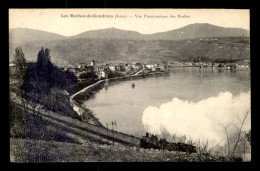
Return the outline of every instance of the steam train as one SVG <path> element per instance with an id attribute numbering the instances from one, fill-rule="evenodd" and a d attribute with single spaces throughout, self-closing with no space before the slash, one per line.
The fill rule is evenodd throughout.
<path id="1" fill-rule="evenodd" d="M 143 148 L 147 149 L 151 148 L 156 149 L 163 149 L 171 151 L 176 151 L 192 153 L 196 153 L 196 147 L 192 145 L 187 144 L 178 142 L 179 143 L 172 143 L 165 140 L 167 139 L 158 139 L 157 136 L 153 135 L 149 136 L 148 132 L 147 134 L 146 132 L 146 136 L 142 136 L 140 140 L 140 147 Z"/>

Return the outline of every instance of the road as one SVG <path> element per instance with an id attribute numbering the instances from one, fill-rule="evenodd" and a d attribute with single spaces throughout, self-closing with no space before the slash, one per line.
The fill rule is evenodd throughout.
<path id="1" fill-rule="evenodd" d="M 136 73 L 131 76 L 137 76 L 137 75 L 145 70 L 145 68 L 142 69 Z"/>

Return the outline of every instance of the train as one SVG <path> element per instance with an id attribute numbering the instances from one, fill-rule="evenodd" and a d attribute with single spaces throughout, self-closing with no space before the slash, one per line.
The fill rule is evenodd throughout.
<path id="1" fill-rule="evenodd" d="M 151 149 L 151 148 L 155 149 L 173 151 L 185 152 L 190 153 L 196 153 L 197 151 L 195 146 L 188 144 L 177 142 L 178 143 L 173 142 L 169 142 L 165 139 L 158 139 L 158 137 L 154 135 L 149 136 L 149 133 L 146 133 L 146 135 L 141 137 L 140 142 L 140 147 L 146 149 Z"/>

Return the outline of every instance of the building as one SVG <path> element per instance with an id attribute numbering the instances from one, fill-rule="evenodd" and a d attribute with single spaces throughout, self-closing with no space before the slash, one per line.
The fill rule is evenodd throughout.
<path id="1" fill-rule="evenodd" d="M 103 78 L 107 79 L 108 77 L 108 70 L 106 69 L 102 71 L 98 71 L 97 74 L 99 79 L 103 79 Z"/>
<path id="2" fill-rule="evenodd" d="M 97 70 L 99 71 L 103 71 L 103 70 L 108 68 L 109 67 L 105 65 L 101 65 L 100 68 L 99 66 Z"/>
<path id="3" fill-rule="evenodd" d="M 136 70 L 142 69 L 142 67 L 143 67 L 141 63 L 136 63 L 131 66 Z"/>
<path id="4" fill-rule="evenodd" d="M 166 66 L 165 68 L 165 65 L 161 65 L 159 66 L 160 70 L 165 70 Z M 157 66 L 157 68 L 158 68 L 158 67 Z"/>
<path id="5" fill-rule="evenodd" d="M 123 71 L 124 70 L 124 66 L 123 65 L 120 65 L 116 66 L 116 69 L 119 71 Z"/>
<path id="6" fill-rule="evenodd" d="M 151 69 L 155 67 L 153 64 L 149 64 L 145 66 L 148 68 Z"/>
<path id="7" fill-rule="evenodd" d="M 16 71 L 16 67 L 15 63 L 9 63 L 9 71 L 10 75 L 16 74 L 15 73 Z"/>
<path id="8" fill-rule="evenodd" d="M 109 70 L 113 72 L 117 71 L 116 70 L 116 67 L 114 65 L 110 65 L 109 67 L 108 65 Z"/>
<path id="9" fill-rule="evenodd" d="M 85 69 L 86 67 L 86 63 L 79 63 L 78 68 L 81 69 Z"/>
<path id="10" fill-rule="evenodd" d="M 159 67 L 155 67 L 151 69 L 153 70 L 151 71 L 160 71 L 162 69 Z"/>
<path id="11" fill-rule="evenodd" d="M 90 64 L 91 66 L 95 66 L 95 60 L 92 60 Z"/>

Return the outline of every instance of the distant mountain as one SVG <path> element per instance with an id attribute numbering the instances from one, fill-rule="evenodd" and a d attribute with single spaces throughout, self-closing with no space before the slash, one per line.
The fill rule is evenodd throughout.
<path id="1" fill-rule="evenodd" d="M 111 28 L 92 31 L 87 31 L 82 33 L 75 36 L 69 37 L 72 38 L 78 38 L 105 39 L 103 38 L 112 39 L 118 39 L 141 40 L 176 40 L 191 39 L 205 37 L 243 37 L 241 36 L 249 37 L 249 31 L 244 29 L 236 28 L 228 28 L 220 27 L 212 25 L 205 23 L 200 24 L 196 23 L 197 24 L 192 24 L 178 29 L 169 31 L 152 34 L 143 34 L 133 31 L 119 30 L 121 29 Z"/>
<path id="2" fill-rule="evenodd" d="M 177 40 L 190 39 L 206 37 L 243 37 L 241 36 L 249 37 L 249 31 L 244 29 L 236 28 L 227 28 L 211 25 L 206 23 L 202 23 L 200 24 L 196 23 L 196 24 L 187 25 L 187 26 L 174 30 L 165 32 L 157 33 L 150 35 L 150 39 L 153 40 Z"/>
<path id="3" fill-rule="evenodd" d="M 191 60 L 200 57 L 214 59 L 218 58 L 231 59 L 237 59 L 242 60 L 250 58 L 250 46 L 249 31 L 237 28 L 228 28 L 220 27 L 208 24 L 192 24 L 175 30 L 152 34 L 143 34 L 133 31 L 129 31 L 112 28 L 91 31 L 87 31 L 77 35 L 68 37 L 52 33 L 30 29 L 10 29 L 9 36 L 10 40 L 9 45 L 9 60 L 12 60 L 14 54 L 14 50 L 17 46 L 21 46 L 27 59 L 32 60 L 36 60 L 38 52 L 42 46 L 51 50 L 51 58 L 54 63 L 79 62 L 86 62 L 94 59 L 100 61 L 114 61 L 129 62 L 133 61 L 154 62 L 159 62 L 165 60 Z M 203 37 L 208 37 L 207 39 L 203 39 Z"/>
<path id="4" fill-rule="evenodd" d="M 67 37 L 58 34 L 42 31 L 33 29 L 23 28 L 14 28 L 9 30 L 9 42 L 15 44 L 23 42 L 31 41 L 46 40 L 51 40 L 49 41 L 55 40 L 59 40 L 64 39 Z"/>
<path id="5" fill-rule="evenodd" d="M 122 30 L 114 28 L 107 28 L 109 29 L 104 29 L 88 31 L 81 33 L 75 36 L 71 36 L 70 38 L 83 38 L 100 39 L 133 39 L 138 40 L 146 38 L 144 37 L 146 36 L 142 34 L 137 32 L 133 31 Z"/>
<path id="6" fill-rule="evenodd" d="M 33 41 L 46 40 L 51 41 L 56 40 L 71 39 L 75 39 L 79 38 L 83 39 L 87 38 L 88 39 L 116 39 L 139 40 L 178 40 L 191 39 L 205 37 L 243 37 L 241 36 L 249 37 L 249 31 L 244 29 L 236 28 L 226 28 L 212 25 L 204 23 L 200 24 L 193 24 L 177 29 L 169 31 L 152 34 L 142 34 L 135 31 L 119 30 L 121 29 L 112 28 L 96 30 L 87 31 L 74 36 L 70 36 L 68 37 L 53 33 L 37 30 L 24 28 L 20 28 L 10 29 L 9 34 L 9 39 L 11 43 L 15 44 L 28 41 Z"/>

